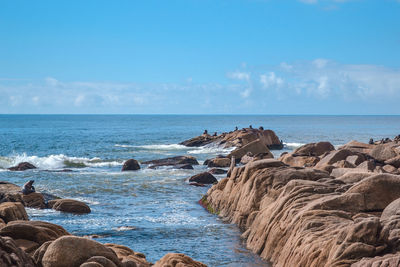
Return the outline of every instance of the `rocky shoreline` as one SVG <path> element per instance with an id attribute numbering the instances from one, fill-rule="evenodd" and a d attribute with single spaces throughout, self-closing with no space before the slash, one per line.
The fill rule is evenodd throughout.
<path id="1" fill-rule="evenodd" d="M 388 139 L 366 144 L 354 140 L 336 150 L 329 142 L 314 143 L 303 146 L 290 153 L 285 153 L 278 159 L 253 159 L 243 166 L 235 167 L 230 176 L 221 180 L 211 187 L 200 202 L 209 211 L 217 214 L 229 222 L 237 224 L 243 232 L 242 237 L 250 250 L 277 266 L 400 266 L 400 139 L 398 135 L 393 141 Z"/>
<path id="2" fill-rule="evenodd" d="M 61 226 L 47 222 L 39 221 L 30 221 L 24 207 L 41 208 L 52 208 L 59 211 L 80 214 L 89 213 L 90 209 L 85 203 L 70 199 L 55 199 L 45 202 L 44 197 L 41 193 L 37 192 L 25 195 L 20 192 L 18 186 L 5 182 L 0 182 L 0 266 L 31 267 L 112 267 L 185 266 L 202 267 L 207 266 L 183 254 L 177 253 L 168 253 L 154 264 L 147 261 L 144 254 L 136 252 L 125 246 L 109 243 L 103 244 L 86 237 L 80 237 L 72 235 Z"/>

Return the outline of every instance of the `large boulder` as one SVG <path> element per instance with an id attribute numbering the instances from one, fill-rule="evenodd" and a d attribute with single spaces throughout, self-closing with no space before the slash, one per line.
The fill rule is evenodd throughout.
<path id="1" fill-rule="evenodd" d="M 212 184 L 216 182 L 217 182 L 217 180 L 211 173 L 207 172 L 204 172 L 197 174 L 189 178 L 188 181 L 191 183 L 208 184 Z"/>
<path id="2" fill-rule="evenodd" d="M 28 216 L 23 205 L 21 203 L 15 202 L 3 202 L 5 203 L 0 203 L 0 218 L 6 223 L 11 222 L 9 221 L 24 220 L 28 220 Z"/>
<path id="3" fill-rule="evenodd" d="M 32 164 L 28 162 L 24 162 L 20 163 L 16 166 L 8 168 L 8 170 L 13 171 L 24 171 L 30 169 L 36 169 L 36 167 Z"/>
<path id="4" fill-rule="evenodd" d="M 50 243 L 46 245 L 47 247 L 41 259 L 38 259 L 43 267 L 64 267 L 79 266 L 84 263 L 91 258 L 95 256 L 101 256 L 113 262 L 117 266 L 121 267 L 122 265 L 117 256 L 115 252 L 111 249 L 107 247 L 102 244 L 92 240 L 80 237 L 72 236 L 63 236 Z"/>
<path id="5" fill-rule="evenodd" d="M 36 267 L 36 265 L 31 257 L 18 247 L 13 239 L 9 237 L 0 237 L 0 266 L 8 267 L 6 266 L 15 267 Z"/>
<path id="6" fill-rule="evenodd" d="M 385 161 L 384 163 L 387 164 L 394 166 L 396 168 L 400 168 L 400 156 L 395 156 L 397 157 L 394 157 Z"/>
<path id="7" fill-rule="evenodd" d="M 354 140 L 340 147 L 340 149 L 346 149 L 351 151 L 355 153 L 369 153 L 372 148 L 374 148 L 374 145 L 372 144 L 368 144 L 360 142 Z"/>
<path id="8" fill-rule="evenodd" d="M 231 163 L 231 159 L 229 158 L 222 157 L 218 157 L 213 159 L 208 160 L 207 165 L 209 167 L 229 167 Z"/>
<path id="9" fill-rule="evenodd" d="M 397 156 L 396 152 L 394 150 L 392 145 L 384 144 L 383 144 L 375 146 L 370 152 L 369 155 L 375 159 L 380 162 L 383 162 L 393 158 Z"/>
<path id="10" fill-rule="evenodd" d="M 37 221 L 22 221 L 13 221 L 9 222 L 6 226 L 0 229 L 0 236 L 7 236 L 12 238 L 16 240 L 21 239 L 28 240 L 36 243 L 41 246 L 43 243 L 57 239 L 59 237 L 69 234 L 64 228 L 58 225 L 52 224 L 47 222 Z"/>
<path id="11" fill-rule="evenodd" d="M 317 143 L 310 143 L 302 146 L 296 149 L 293 153 L 294 155 L 299 156 L 320 156 L 327 152 L 334 150 L 335 150 L 334 146 L 329 142 L 319 142 Z"/>
<path id="12" fill-rule="evenodd" d="M 128 159 L 130 160 L 125 161 L 122 168 L 122 171 L 130 171 L 139 170 L 140 168 L 140 166 L 137 160 L 133 159 Z"/>
<path id="13" fill-rule="evenodd" d="M 152 266 L 152 264 L 146 260 L 146 258 L 144 254 L 139 252 L 136 252 L 129 248 L 125 246 L 116 244 L 108 243 L 105 244 L 105 246 L 113 250 L 116 254 L 118 258 L 121 262 L 127 266 L 132 266 L 147 267 Z M 130 264 L 132 265 L 128 265 L 128 263 Z"/>
<path id="14" fill-rule="evenodd" d="M 385 209 L 388 204 L 400 197 L 400 176 L 396 175 L 386 174 L 377 174 L 364 179 L 359 182 L 349 189 L 345 194 L 359 194 L 363 197 L 365 205 L 364 210 L 367 211 L 381 211 Z"/>
<path id="15" fill-rule="evenodd" d="M 238 148 L 231 152 L 228 156 L 229 158 L 234 157 L 238 160 L 240 159 L 248 153 L 250 152 L 251 154 L 255 155 L 263 153 L 267 154 L 269 158 L 273 158 L 272 154 L 264 143 L 259 139 L 257 139 L 247 144 L 242 147 Z"/>
<path id="16" fill-rule="evenodd" d="M 20 187 L 14 184 L 8 182 L 2 181 L 0 181 L 0 202 L 23 202 L 21 195 L 22 195 Z"/>
<path id="17" fill-rule="evenodd" d="M 32 192 L 34 193 L 26 194 L 28 195 L 21 194 L 22 199 L 25 206 L 27 207 L 43 209 L 46 208 L 45 200 L 43 195 L 41 193 L 37 192 Z"/>
<path id="18" fill-rule="evenodd" d="M 77 200 L 69 199 L 55 199 L 57 200 L 52 200 L 48 202 L 48 207 L 58 211 L 82 214 L 88 213 L 92 212 L 89 206 L 83 202 Z"/>
<path id="19" fill-rule="evenodd" d="M 340 149 L 342 150 L 335 150 L 330 152 L 325 156 L 316 164 L 315 168 L 320 169 L 322 169 L 328 165 L 332 165 L 337 162 L 343 160 L 345 160 L 348 156 L 353 155 L 353 152 L 349 150 L 345 149 Z"/>
<path id="20" fill-rule="evenodd" d="M 168 253 L 153 265 L 153 267 L 206 267 L 208 266 L 200 262 L 194 260 L 188 256 L 185 255 L 180 253 Z"/>
<path id="21" fill-rule="evenodd" d="M 281 161 L 290 166 L 295 167 L 312 167 L 316 165 L 320 160 L 318 157 L 314 156 L 295 156 L 292 154 L 290 154 L 286 153 L 288 154 L 284 154 L 278 159 Z"/>
<path id="22" fill-rule="evenodd" d="M 177 157 L 172 157 L 161 159 L 142 162 L 142 164 L 147 164 L 151 165 L 151 167 L 170 166 L 180 165 L 182 164 L 199 165 L 199 164 L 195 157 L 191 156 L 175 156 Z"/>
<path id="23" fill-rule="evenodd" d="M 219 139 L 219 137 L 215 137 L 207 134 L 203 134 L 203 135 L 192 138 L 188 140 L 186 140 L 180 143 L 182 145 L 184 145 L 190 147 L 198 147 L 206 145 L 211 143 Z"/>

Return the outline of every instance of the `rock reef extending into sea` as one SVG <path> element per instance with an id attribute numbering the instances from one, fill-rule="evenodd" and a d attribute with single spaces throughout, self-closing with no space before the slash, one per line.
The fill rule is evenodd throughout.
<path id="1" fill-rule="evenodd" d="M 275 266 L 400 266 L 400 138 L 396 137 L 393 141 L 388 139 L 377 142 L 371 140 L 370 144 L 353 141 L 337 149 L 328 142 L 312 143 L 301 147 L 290 153 L 285 153 L 278 159 L 254 159 L 242 166 L 235 167 L 228 178 L 224 178 L 210 188 L 200 203 L 210 211 L 230 222 L 237 224 L 243 232 L 242 236 L 248 248 Z"/>

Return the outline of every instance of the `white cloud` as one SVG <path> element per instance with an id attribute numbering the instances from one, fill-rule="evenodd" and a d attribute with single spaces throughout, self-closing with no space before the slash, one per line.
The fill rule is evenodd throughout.
<path id="1" fill-rule="evenodd" d="M 81 94 L 80 94 L 75 98 L 74 102 L 75 106 L 81 106 L 83 103 L 85 99 L 85 95 Z"/>
<path id="2" fill-rule="evenodd" d="M 284 80 L 281 78 L 276 76 L 275 72 L 269 72 L 268 74 L 264 74 L 260 75 L 260 82 L 264 88 L 274 88 L 278 89 L 284 84 Z"/>
<path id="3" fill-rule="evenodd" d="M 246 72 L 243 72 L 238 71 L 234 72 L 228 73 L 228 77 L 232 79 L 247 81 L 249 81 L 251 77 L 250 73 Z"/>

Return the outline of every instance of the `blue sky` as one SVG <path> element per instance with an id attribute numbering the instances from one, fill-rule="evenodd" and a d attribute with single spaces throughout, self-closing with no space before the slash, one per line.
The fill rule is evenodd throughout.
<path id="1" fill-rule="evenodd" d="M 399 114 L 400 88 L 400 1 L 396 0 L 241 0 L 103 1 L 99 0 L 71 1 L 35 1 L 5 0 L 0 3 L 0 113 L 48 113 L 215 114 Z"/>

